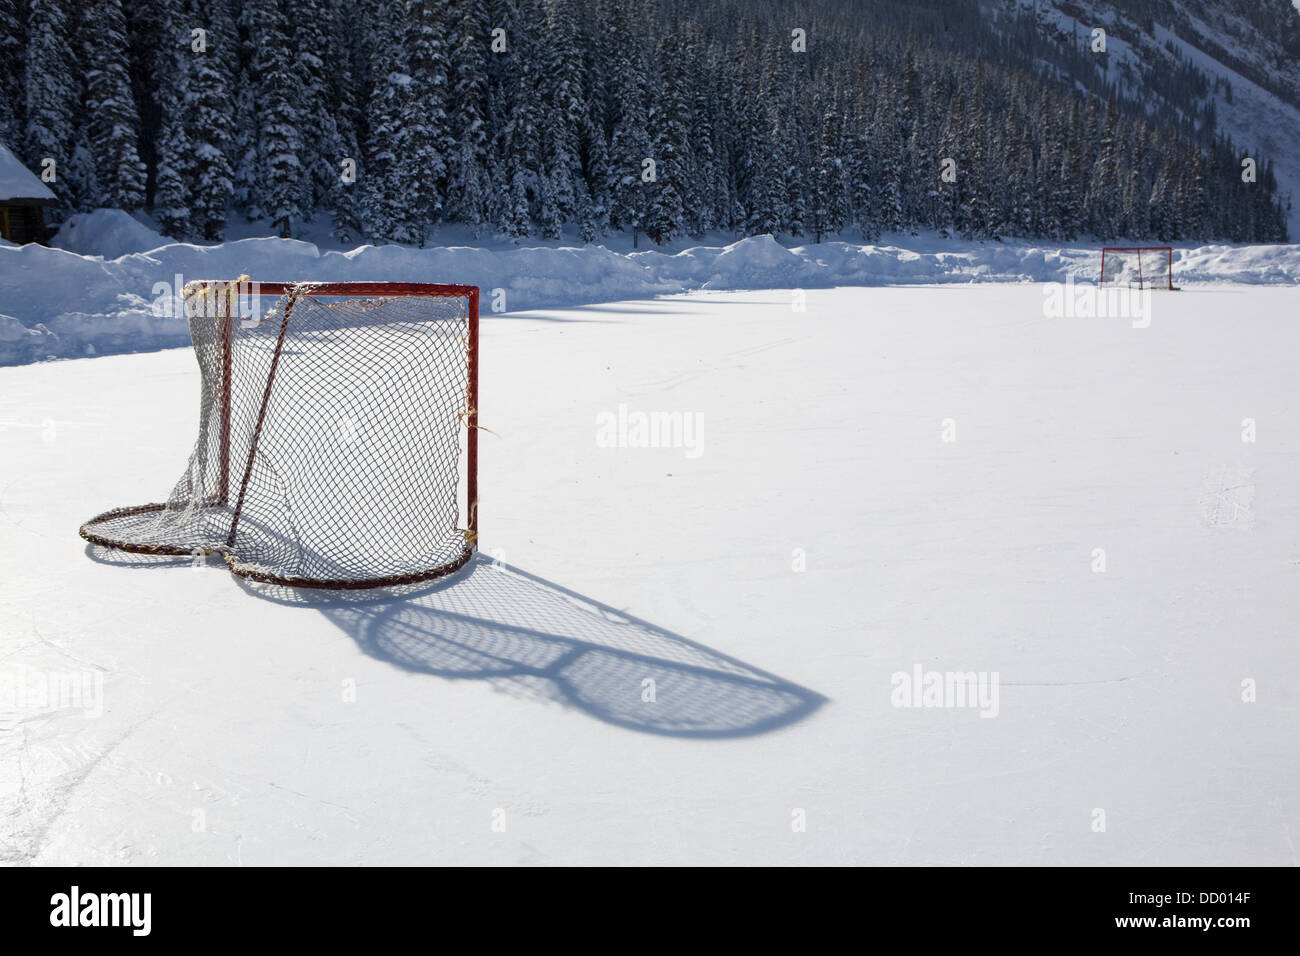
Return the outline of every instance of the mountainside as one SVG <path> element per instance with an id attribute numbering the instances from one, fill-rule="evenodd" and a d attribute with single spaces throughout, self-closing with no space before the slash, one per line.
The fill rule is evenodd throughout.
<path id="1" fill-rule="evenodd" d="M 1011 57 L 1099 96 L 1122 97 L 1163 121 L 1205 134 L 1207 125 L 1232 139 L 1241 155 L 1272 162 L 1280 194 L 1288 203 L 1287 213 L 1290 236 L 1300 235 L 1300 5 L 1287 0 L 984 0 L 983 4 Z M 1089 52 L 1092 30 L 1098 26 L 1106 30 L 1107 52 L 1100 57 Z"/>

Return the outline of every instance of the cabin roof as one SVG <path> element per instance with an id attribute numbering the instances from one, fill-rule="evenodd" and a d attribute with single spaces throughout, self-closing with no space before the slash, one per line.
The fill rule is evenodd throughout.
<path id="1" fill-rule="evenodd" d="M 45 203 L 56 201 L 56 196 L 37 176 L 24 166 L 4 143 L 0 141 L 0 202 L 10 202 L 22 200 Z"/>

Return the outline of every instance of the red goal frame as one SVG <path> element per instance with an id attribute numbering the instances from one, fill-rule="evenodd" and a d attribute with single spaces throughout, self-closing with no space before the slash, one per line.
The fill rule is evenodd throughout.
<path id="1" fill-rule="evenodd" d="M 1111 253 L 1138 253 L 1138 268 L 1139 288 L 1156 287 L 1165 287 L 1171 290 L 1175 289 L 1172 279 L 1172 246 L 1139 246 L 1137 247 L 1103 247 L 1099 286 L 1105 284 L 1107 255 Z M 1167 284 L 1148 284 L 1143 277 L 1141 253 L 1150 253 L 1159 253 L 1165 257 L 1166 266 Z"/>

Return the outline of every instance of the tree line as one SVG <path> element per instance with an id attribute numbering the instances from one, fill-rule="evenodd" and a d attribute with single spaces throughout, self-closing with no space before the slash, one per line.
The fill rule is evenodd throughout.
<path id="1" fill-rule="evenodd" d="M 1259 155 L 1256 181 L 1243 182 L 1240 149 L 1213 130 L 1213 108 L 1193 112 L 1169 97 L 1204 92 L 1194 70 L 1147 105 L 1092 84 L 1065 82 L 1088 51 L 1033 44 L 1024 18 L 995 35 L 975 5 L 869 0 L 271 0 L 0 0 L 0 136 L 34 168 L 53 158 L 64 212 L 105 206 L 149 211 L 164 232 L 178 239 L 220 240 L 233 210 L 288 237 L 306 221 L 327 216 L 339 240 L 426 244 L 441 223 L 464 223 L 477 234 L 595 240 L 620 229 L 656 243 L 709 233 L 879 237 L 883 232 L 932 229 L 966 237 L 1285 241 L 1285 211 L 1268 158 Z M 1045 50 L 1057 50 L 1057 69 L 1033 68 Z"/>

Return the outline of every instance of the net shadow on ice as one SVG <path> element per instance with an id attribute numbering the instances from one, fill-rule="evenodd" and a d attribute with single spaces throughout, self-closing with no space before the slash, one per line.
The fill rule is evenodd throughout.
<path id="1" fill-rule="evenodd" d="M 736 738 L 771 732 L 804 719 L 826 701 L 823 696 L 588 597 L 504 563 L 478 556 L 466 568 L 438 582 L 372 591 L 342 591 L 295 589 L 234 580 L 252 596 L 319 612 L 355 640 L 367 655 L 409 671 L 453 679 L 480 679 L 515 697 L 560 703 L 616 726 L 648 733 L 688 738 Z M 191 566 L 192 558 L 139 555 L 90 545 L 86 553 L 97 562 L 135 568 Z"/>

